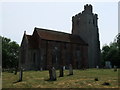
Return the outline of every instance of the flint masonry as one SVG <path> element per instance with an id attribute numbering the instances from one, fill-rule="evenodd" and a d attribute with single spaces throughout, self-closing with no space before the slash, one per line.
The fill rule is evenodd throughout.
<path id="1" fill-rule="evenodd" d="M 48 66 L 53 66 L 57 69 L 61 67 L 61 66 L 65 66 L 67 69 L 71 63 L 72 67 L 77 69 L 86 68 L 93 68 L 100 64 L 100 48 L 99 35 L 98 26 L 97 22 L 98 16 L 92 12 L 92 5 L 88 5 L 88 4 L 84 6 L 84 11 L 72 17 L 72 32 L 71 34 L 63 32 L 59 32 L 57 31 L 39 28 L 37 28 L 35 27 L 32 35 L 27 35 L 25 31 L 23 37 L 21 44 L 20 50 L 20 54 L 19 67 L 21 67 L 21 66 L 27 70 L 46 70 Z"/>

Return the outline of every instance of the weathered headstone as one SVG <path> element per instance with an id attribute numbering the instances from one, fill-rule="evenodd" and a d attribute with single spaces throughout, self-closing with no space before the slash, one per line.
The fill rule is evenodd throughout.
<path id="1" fill-rule="evenodd" d="M 117 71 L 117 66 L 114 66 L 114 71 Z"/>
<path id="2" fill-rule="evenodd" d="M 63 70 L 65 70 L 65 66 L 63 66 Z"/>
<path id="3" fill-rule="evenodd" d="M 110 69 L 111 67 L 112 69 L 111 62 L 110 61 L 106 61 L 105 63 L 105 67 Z"/>
<path id="4" fill-rule="evenodd" d="M 52 81 L 55 81 L 56 79 L 56 71 L 54 67 L 52 69 Z"/>
<path id="5" fill-rule="evenodd" d="M 41 66 L 40 71 L 42 71 L 43 70 Z"/>
<path id="6" fill-rule="evenodd" d="M 96 66 L 97 69 L 99 69 L 99 66 Z"/>
<path id="7" fill-rule="evenodd" d="M 15 69 L 15 73 L 13 74 L 17 75 L 17 73 L 18 67 L 16 65 Z"/>
<path id="8" fill-rule="evenodd" d="M 63 77 L 64 76 L 63 67 L 62 65 L 60 68 L 60 73 L 59 77 Z"/>
<path id="9" fill-rule="evenodd" d="M 69 75 L 73 75 L 73 69 L 71 63 L 69 66 Z"/>
<path id="10" fill-rule="evenodd" d="M 19 82 L 22 81 L 23 75 L 23 68 L 21 66 L 19 74 Z"/>
<path id="11" fill-rule="evenodd" d="M 52 67 L 50 66 L 48 66 L 49 74 L 49 80 L 52 80 L 53 76 L 52 78 Z"/>

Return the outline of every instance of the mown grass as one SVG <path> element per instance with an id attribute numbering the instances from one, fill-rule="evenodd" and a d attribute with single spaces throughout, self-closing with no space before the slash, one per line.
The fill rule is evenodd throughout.
<path id="1" fill-rule="evenodd" d="M 19 73 L 16 75 L 12 74 L 14 73 L 3 72 L 2 75 L 2 87 L 5 88 L 118 88 L 118 71 L 116 72 L 113 71 L 113 69 L 88 69 L 86 70 L 74 70 L 74 75 L 68 76 L 67 76 L 68 74 L 68 70 L 65 70 L 64 73 L 64 77 L 59 77 L 59 72 L 57 69 L 57 81 L 45 81 L 49 78 L 48 71 L 27 71 L 23 72 L 23 80 L 22 82 L 12 83 L 18 80 L 19 78 Z M 101 85 L 105 82 L 107 82 L 111 84 L 109 85 Z M 98 78 L 99 81 L 94 81 L 95 77 L 99 77 Z"/>

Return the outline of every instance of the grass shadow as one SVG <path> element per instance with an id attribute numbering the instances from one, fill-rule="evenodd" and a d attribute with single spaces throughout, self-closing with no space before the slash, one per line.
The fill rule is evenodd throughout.
<path id="1" fill-rule="evenodd" d="M 18 80 L 14 82 L 13 83 L 23 82 L 21 81 L 23 80 Z"/>
<path id="2" fill-rule="evenodd" d="M 48 79 L 44 79 L 44 81 L 52 82 L 57 80 L 58 79 L 54 80 Z"/>
<path id="3" fill-rule="evenodd" d="M 106 86 L 112 85 L 110 83 L 106 82 L 105 82 L 101 85 L 108 85 Z"/>
<path id="4" fill-rule="evenodd" d="M 69 74 L 66 76 L 72 76 L 74 74 Z"/>

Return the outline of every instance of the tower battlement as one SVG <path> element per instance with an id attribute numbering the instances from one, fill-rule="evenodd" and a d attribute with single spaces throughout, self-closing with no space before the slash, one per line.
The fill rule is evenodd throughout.
<path id="1" fill-rule="evenodd" d="M 91 4 L 87 4 L 85 5 L 84 6 L 84 12 L 88 12 L 92 13 L 92 5 Z"/>

